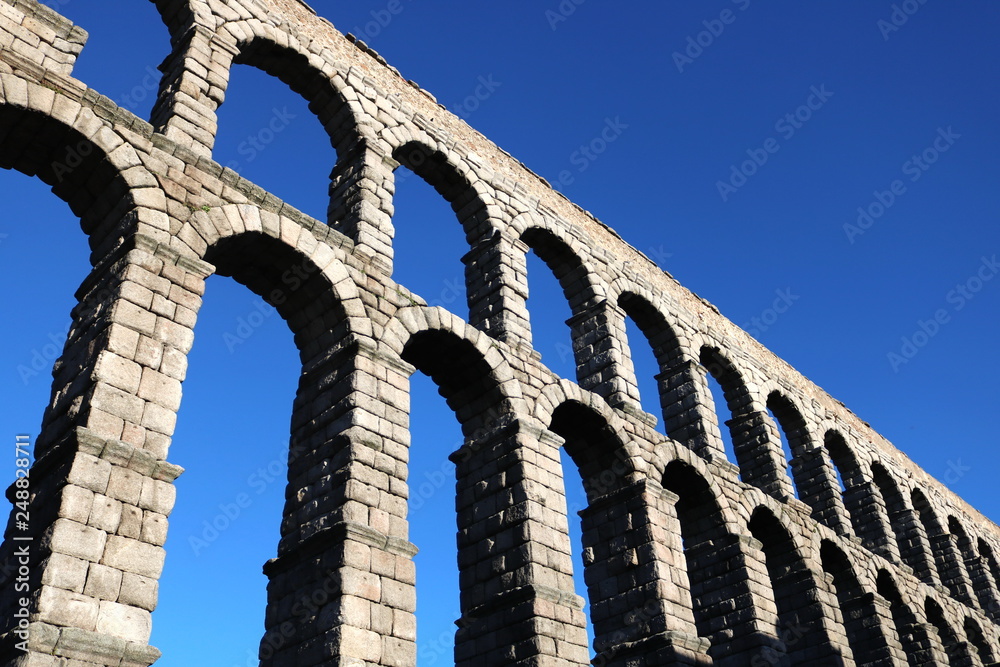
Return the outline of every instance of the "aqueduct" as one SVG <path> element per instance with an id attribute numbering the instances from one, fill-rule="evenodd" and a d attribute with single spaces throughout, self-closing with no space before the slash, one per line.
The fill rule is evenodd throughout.
<path id="1" fill-rule="evenodd" d="M 404 666 L 416 664 L 414 546 L 407 540 L 408 378 L 418 370 L 432 377 L 460 421 L 467 441 L 456 453 L 458 553 L 462 592 L 454 661 L 460 665 L 590 665 L 582 601 L 574 591 L 559 449 L 564 447 L 585 480 L 588 506 L 581 514 L 596 665 L 992 665 L 1000 659 L 1000 530 L 834 400 L 585 212 L 403 77 L 365 44 L 340 33 L 298 0 L 155 0 L 174 44 L 150 122 L 119 107 L 71 76 L 87 34 L 36 0 L 1 0 L 0 5 L 0 165 L 44 180 L 78 215 L 93 252 L 36 446 L 29 482 L 16 482 L 6 494 L 15 505 L 0 554 L 0 663 L 20 667 L 146 667 L 161 654 L 148 644 L 178 468 L 167 460 L 205 279 L 215 273 L 233 277 L 276 307 L 294 334 L 302 368 L 292 419 L 288 498 L 276 557 L 267 564 L 269 610 L 261 666 Z M 217 119 L 233 63 L 248 63 L 280 78 L 308 101 L 336 148 L 327 221 L 311 219 L 212 159 Z M 392 279 L 394 170 L 402 164 L 426 180 L 450 203 L 466 233 L 467 318 L 427 304 Z M 558 378 L 534 356 L 526 300 L 526 252 L 536 251 L 560 281 L 570 306 L 577 378 Z M 658 360 L 661 416 L 643 412 L 625 334 L 626 316 L 637 322 Z M 291 616 L 293 604 L 319 585 L 334 587 L 328 605 L 306 621 Z M 713 405 L 708 377 L 722 385 L 726 405 Z M 736 461 L 726 460 L 720 428 L 730 430 Z M 19 529 L 17 512 L 31 512 L 30 530 Z M 781 431 L 792 449 L 790 461 L 782 452 Z M 293 267 L 305 280 L 282 280 Z M 652 427 L 662 417 L 667 437 Z"/>

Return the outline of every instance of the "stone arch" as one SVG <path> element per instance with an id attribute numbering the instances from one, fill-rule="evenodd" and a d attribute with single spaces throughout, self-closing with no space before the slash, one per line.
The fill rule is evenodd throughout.
<path id="1" fill-rule="evenodd" d="M 569 399 L 554 408 L 547 428 L 565 440 L 563 447 L 579 469 L 589 502 L 594 503 L 636 481 L 636 472 L 633 458 L 616 430 L 601 412 L 584 403 Z"/>
<path id="2" fill-rule="evenodd" d="M 282 37 L 276 29 L 269 35 L 267 28 L 259 29 L 251 22 L 238 24 L 244 33 L 250 33 L 241 40 L 233 24 L 228 24 L 220 30 L 234 33 L 239 51 L 231 63 L 254 67 L 280 80 L 307 101 L 311 110 L 326 130 L 332 145 L 339 154 L 348 154 L 356 141 L 363 138 L 365 131 L 357 121 L 363 112 L 358 103 L 349 99 L 346 91 L 349 87 L 338 75 L 332 64 L 304 48 L 294 36 Z"/>
<path id="3" fill-rule="evenodd" d="M 895 562 L 901 562 L 904 550 L 908 548 L 910 531 L 906 521 L 906 504 L 895 480 L 885 465 L 878 461 L 873 461 L 870 466 L 872 481 L 871 487 L 872 491 L 871 500 L 876 505 L 870 509 L 878 526 L 880 550 L 883 556 Z"/>
<path id="4" fill-rule="evenodd" d="M 913 604 L 903 597 L 893 576 L 886 569 L 879 569 L 876 581 L 877 594 L 889 603 L 889 610 L 897 636 L 909 667 L 919 667 L 933 663 L 933 646 L 926 627 L 920 620 L 914 610 Z"/>
<path id="5" fill-rule="evenodd" d="M 808 424 L 801 411 L 792 399 L 780 389 L 776 388 L 767 393 L 766 405 L 777 421 L 776 427 L 782 430 L 789 447 L 792 457 L 788 462 L 789 471 L 800 498 L 811 510 L 812 517 L 829 525 L 826 520 L 833 514 L 831 503 L 832 490 L 836 483 L 825 449 L 815 444 Z"/>
<path id="6" fill-rule="evenodd" d="M 551 414 L 551 420 L 545 423 L 547 430 L 559 437 L 557 443 L 564 449 L 579 472 L 587 499 L 587 507 L 578 512 L 582 526 L 583 543 L 579 546 L 588 554 L 583 573 L 587 584 L 591 618 L 595 633 L 594 648 L 599 652 L 614 650 L 621 642 L 618 636 L 624 627 L 622 614 L 615 614 L 627 597 L 644 596 L 649 593 L 638 586 L 634 589 L 609 591 L 605 583 L 608 574 L 621 575 L 623 582 L 629 577 L 631 568 L 620 552 L 630 546 L 622 541 L 628 537 L 616 528 L 609 516 L 611 507 L 621 508 L 613 514 L 632 516 L 636 508 L 627 508 L 622 505 L 623 491 L 636 481 L 632 462 L 621 439 L 600 412 L 583 403 L 570 399 L 556 405 Z M 557 454 L 549 454 L 555 457 L 555 468 L 563 470 Z M 614 545 L 608 538 L 610 530 L 615 536 Z M 573 513 L 568 513 L 566 521 L 574 521 Z M 649 601 L 655 604 L 656 596 L 652 594 Z M 641 517 L 645 514 L 640 507 L 637 513 Z M 641 633 L 641 625 L 632 629 Z M 566 492 L 564 485 L 556 490 Z"/>
<path id="7" fill-rule="evenodd" d="M 795 542 L 793 535 L 767 507 L 758 506 L 747 525 L 751 535 L 761 544 L 775 612 L 772 630 L 779 641 L 776 658 L 780 662 L 786 655 L 791 665 L 824 657 L 833 661 L 842 660 L 842 652 L 831 636 L 828 614 L 832 605 L 818 585 L 814 573 L 809 570 L 803 552 Z"/>
<path id="8" fill-rule="evenodd" d="M 650 294 L 633 286 L 617 284 L 611 286 L 612 300 L 624 316 L 631 318 L 643 335 L 645 341 L 628 341 L 624 328 L 619 332 L 623 339 L 620 373 L 628 394 L 637 411 L 642 409 L 637 382 L 631 360 L 630 348 L 635 345 L 649 344 L 657 363 L 658 398 L 667 436 L 686 444 L 698 437 L 690 432 L 693 421 L 700 421 L 697 414 L 692 414 L 692 402 L 689 397 L 696 387 L 690 380 L 692 368 L 686 345 L 678 335 L 661 308 L 656 307 Z"/>
<path id="9" fill-rule="evenodd" d="M 366 220 L 376 217 L 358 210 L 362 205 L 359 190 L 365 185 L 376 192 L 391 191 L 391 187 L 378 172 L 384 159 L 369 136 L 370 130 L 357 122 L 364 112 L 349 85 L 327 61 L 306 49 L 296 36 L 252 22 L 227 23 L 220 29 L 218 43 L 233 46 L 235 53 L 219 45 L 216 54 L 226 74 L 222 96 L 215 108 L 222 104 L 232 65 L 248 65 L 281 81 L 308 103 L 309 109 L 323 127 L 336 154 L 335 164 L 331 166 L 327 223 L 357 242 Z"/>
<path id="10" fill-rule="evenodd" d="M 53 193 L 68 204 L 73 213 L 77 215 L 93 249 L 111 242 L 112 232 L 126 236 L 137 231 L 152 234 L 154 227 L 159 234 L 165 219 L 165 199 L 154 178 L 142 164 L 135 149 L 89 107 L 39 84 L 24 80 L 12 74 L 0 74 L 0 168 L 13 169 L 41 180 L 52 187 Z"/>
<path id="11" fill-rule="evenodd" d="M 259 22 L 229 22 L 219 30 L 225 44 L 235 44 L 236 54 L 230 57 L 233 64 L 247 64 L 278 78 L 309 103 L 309 108 L 324 128 L 336 153 L 336 163 L 331 174 L 330 199 L 327 220 L 330 225 L 353 240 L 361 250 L 360 254 L 387 273 L 392 273 L 392 242 L 391 203 L 395 189 L 391 172 L 397 165 L 389 155 L 389 150 L 371 127 L 359 120 L 366 115 L 360 99 L 362 82 L 352 77 L 330 59 L 331 51 L 324 51 L 322 57 L 310 50 L 311 40 Z M 224 48 L 219 57 L 227 58 Z"/>
<path id="12" fill-rule="evenodd" d="M 911 501 L 919 517 L 929 542 L 936 569 L 942 583 L 947 589 L 952 597 L 961 601 L 971 601 L 971 592 L 967 587 L 963 564 L 953 537 L 942 523 L 937 512 L 925 494 L 918 488 L 911 490 Z"/>
<path id="13" fill-rule="evenodd" d="M 246 235 L 283 253 L 294 253 L 298 258 L 297 263 L 311 267 L 308 271 L 297 271 L 270 278 L 282 292 L 288 290 L 297 291 L 305 280 L 322 274 L 330 285 L 334 287 L 346 317 L 355 318 L 365 317 L 367 313 L 360 296 L 359 288 L 346 269 L 349 250 L 342 237 L 324 227 L 306 228 L 299 222 L 251 204 L 227 204 L 197 210 L 185 221 L 176 236 L 189 252 L 200 257 L 211 255 L 209 248 L 221 244 L 225 246 L 234 242 L 245 242 L 235 238 Z M 266 261 L 266 254 L 259 258 Z"/>
<path id="14" fill-rule="evenodd" d="M 550 486 L 550 465 L 540 460 L 551 448 L 555 437 L 529 419 L 518 383 L 495 343 L 486 335 L 440 308 L 415 306 L 399 309 L 379 341 L 380 353 L 405 365 L 390 375 L 389 383 L 402 388 L 416 369 L 430 376 L 462 425 L 467 441 L 451 458 L 456 465 L 458 544 L 462 618 L 457 621 L 456 654 L 457 665 L 498 664 L 506 648 L 484 640 L 501 624 L 506 627 L 512 642 L 566 641 L 567 658 L 576 666 L 586 662 L 586 634 L 581 601 L 573 592 L 569 539 L 565 518 L 556 508 L 566 506 L 561 489 Z M 537 550 L 528 539 L 543 530 L 548 536 L 545 550 Z M 562 621 L 555 627 L 539 605 L 555 606 Z M 399 404 L 406 414 L 408 401 L 400 397 Z"/>
<path id="15" fill-rule="evenodd" d="M 780 500 L 791 497 L 791 485 L 784 469 L 784 457 L 779 448 L 776 448 L 767 430 L 767 422 L 745 380 L 744 375 L 721 349 L 707 345 L 700 347 L 699 360 L 704 373 L 712 374 L 721 387 L 731 418 L 725 422 L 731 433 L 733 446 L 743 481 Z M 719 414 L 717 405 L 714 413 Z M 706 394 L 706 402 L 711 398 Z M 721 451 L 721 440 L 718 446 Z"/>
<path id="16" fill-rule="evenodd" d="M 535 399 L 532 414 L 535 419 L 544 424 L 550 423 L 555 409 L 567 401 L 572 401 L 583 405 L 591 409 L 615 427 L 619 426 L 618 417 L 599 395 L 586 391 L 570 380 L 559 378 L 555 378 L 546 385 Z"/>
<path id="17" fill-rule="evenodd" d="M 713 422 L 708 430 L 716 444 L 714 449 L 721 453 L 723 449 L 721 439 L 721 428 L 729 428 L 735 448 L 736 442 L 735 433 L 730 426 L 730 421 L 735 417 L 736 411 L 749 412 L 752 407 L 752 398 L 746 389 L 742 376 L 717 347 L 708 342 L 701 346 L 698 355 L 701 376 L 711 375 L 721 387 L 726 406 L 715 405 L 711 395 L 706 388 L 704 400 L 709 407 L 706 417 Z M 730 420 L 722 421 L 722 408 L 726 408 L 731 416 Z M 736 455 L 737 460 L 730 462 L 739 466 L 743 455 L 737 450 Z M 743 479 L 748 483 L 749 479 Z"/>
<path id="18" fill-rule="evenodd" d="M 517 262 L 527 285 L 526 253 L 531 249 L 546 264 L 560 284 L 572 314 L 568 321 L 577 371 L 577 380 L 582 388 L 599 394 L 614 407 L 621 407 L 624 385 L 610 370 L 621 358 L 621 340 L 611 334 L 612 322 L 619 320 L 612 304 L 606 298 L 607 290 L 598 272 L 589 260 L 588 254 L 577 239 L 571 238 L 558 222 L 544 216 L 524 214 L 517 218 L 511 226 L 512 232 L 519 233 Z"/>
<path id="19" fill-rule="evenodd" d="M 392 147 L 392 158 L 428 183 L 450 204 L 465 232 L 466 240 L 470 246 L 487 241 L 499 231 L 501 222 L 495 211 L 490 210 L 494 198 L 475 172 L 443 143 L 424 135 Z"/>
<path id="20" fill-rule="evenodd" d="M 974 594 L 974 598 L 968 601 L 977 601 L 980 609 L 985 610 L 995 609 L 1000 604 L 995 587 L 991 586 L 991 576 L 984 560 L 976 550 L 974 543 L 957 517 L 952 515 L 948 517 L 948 530 L 953 537 L 968 580 L 969 587 Z"/>
<path id="21" fill-rule="evenodd" d="M 527 414 L 520 386 L 509 364 L 489 337 L 441 307 L 410 306 L 398 310 L 380 339 L 380 347 L 424 372 L 437 382 L 436 373 L 445 379 L 449 373 L 470 381 L 475 393 L 482 393 L 474 399 L 494 402 L 492 412 L 481 419 L 473 415 L 473 408 L 462 406 L 458 393 L 462 385 L 457 380 L 442 388 L 442 393 L 456 412 L 456 416 L 462 424 L 467 437 L 476 438 L 476 432 L 496 428 L 515 414 Z M 428 344 L 439 346 L 449 342 L 461 346 L 464 354 L 473 355 L 475 359 L 474 369 L 461 369 L 454 359 L 434 360 L 424 347 L 410 347 L 415 336 L 424 333 L 422 346 Z M 424 356 L 429 357 L 425 365 L 413 364 Z M 447 363 L 451 365 L 438 367 L 436 363 Z M 453 398 L 449 399 L 445 392 L 452 394 Z M 489 426 L 489 422 L 495 422 L 494 426 Z"/>
<path id="22" fill-rule="evenodd" d="M 984 567 L 989 578 L 989 583 L 993 589 L 1000 591 L 1000 565 L 991 546 L 982 538 L 978 538 L 977 545 L 980 556 L 983 559 Z M 987 613 L 995 622 L 1000 620 L 1000 602 L 987 608 Z"/>
<path id="23" fill-rule="evenodd" d="M 928 529 L 934 525 L 933 515 L 922 512 L 915 505 L 916 497 L 904 487 L 897 485 L 902 509 L 895 514 L 890 511 L 890 521 L 897 532 L 898 539 L 906 540 L 899 542 L 903 562 L 912 568 L 920 580 L 930 585 L 940 585 L 940 580 L 936 564 L 935 553 L 930 540 Z M 890 506 L 895 504 L 890 502 Z"/>
<path id="24" fill-rule="evenodd" d="M 293 246 L 280 233 L 283 218 L 263 216 L 260 210 L 250 205 L 230 205 L 192 216 L 191 226 L 216 230 L 205 256 L 219 275 L 235 279 L 275 308 L 292 332 L 302 365 L 296 394 L 291 402 L 291 430 L 285 503 L 276 557 L 266 565 L 268 608 L 260 650 L 261 664 L 269 666 L 289 660 L 319 636 L 333 637 L 343 629 L 335 622 L 306 627 L 293 623 L 295 603 L 309 598 L 305 591 L 325 591 L 321 606 L 330 619 L 336 618 L 341 605 L 350 605 L 350 592 L 341 588 L 343 582 L 312 566 L 310 558 L 319 553 L 332 560 L 350 546 L 352 533 L 359 525 L 381 527 L 374 516 L 359 517 L 351 506 L 351 488 L 359 479 L 349 472 L 338 478 L 330 468 L 341 464 L 346 472 L 359 465 L 356 433 L 342 425 L 351 423 L 355 397 L 342 392 L 361 374 L 360 341 L 352 329 L 351 316 L 365 315 L 357 290 L 336 252 L 301 229 Z M 405 559 L 408 552 L 407 542 L 388 529 L 386 551 Z M 389 515 L 395 507 L 390 496 L 377 505 Z M 334 656 L 342 649 L 333 638 L 326 645 Z"/>
<path id="25" fill-rule="evenodd" d="M 737 501 L 731 503 L 731 509 L 742 530 L 744 529 L 758 511 L 763 509 L 773 515 L 782 526 L 794 524 L 796 520 L 794 512 L 790 512 L 788 506 L 777 502 L 758 488 L 744 486 Z M 809 540 L 800 547 L 803 554 L 810 554 L 818 549 L 818 538 Z"/>
<path id="26" fill-rule="evenodd" d="M 597 272 L 589 261 L 586 253 L 575 240 L 571 241 L 559 225 L 543 217 L 544 224 L 530 224 L 520 230 L 513 224 L 511 229 L 518 232 L 518 239 L 530 249 L 535 251 L 538 256 L 550 269 L 563 288 L 568 303 L 575 317 L 582 314 L 585 310 L 605 301 L 606 291 L 598 277 Z M 540 216 L 531 216 L 536 220 Z"/>
<path id="27" fill-rule="evenodd" d="M 429 328 L 414 333 L 407 342 L 400 357 L 432 378 L 467 433 L 490 428 L 490 422 L 510 411 L 508 397 L 504 395 L 503 386 L 496 378 L 496 369 L 471 340 L 446 330 Z M 480 414 L 483 404 L 489 405 L 493 411 Z"/>
<path id="28" fill-rule="evenodd" d="M 940 567 L 947 558 L 941 553 L 939 537 L 945 533 L 937 512 L 923 491 L 915 487 L 911 492 L 911 501 L 918 515 L 930 544 L 930 548 L 933 553 L 936 566 Z M 945 574 L 941 573 L 943 580 Z"/>
<path id="29" fill-rule="evenodd" d="M 773 426 L 782 433 L 787 441 L 790 452 L 785 455 L 788 472 L 801 497 L 802 492 L 800 480 L 792 461 L 798 458 L 810 448 L 811 438 L 805 419 L 793 400 L 781 389 L 775 388 L 761 392 L 766 396 L 765 406 L 774 415 Z"/>
<path id="30" fill-rule="evenodd" d="M 558 379 L 545 387 L 535 400 L 532 415 L 540 424 L 552 424 L 555 417 L 556 410 L 569 404 L 585 409 L 592 417 L 607 425 L 611 432 L 621 434 L 628 432 L 624 420 L 601 397 L 594 393 L 584 390 L 577 384 L 565 379 Z M 650 477 L 655 475 L 659 460 L 647 461 L 644 452 L 634 440 L 622 440 L 621 443 L 622 463 L 626 458 L 628 470 L 625 475 L 630 483 L 642 477 Z"/>
<path id="31" fill-rule="evenodd" d="M 978 622 L 970 616 L 966 616 L 963 626 L 964 633 L 970 645 L 974 649 L 983 665 L 992 665 L 996 664 L 997 653 L 991 645 L 982 628 Z"/>
<path id="32" fill-rule="evenodd" d="M 827 431 L 824 437 L 824 445 L 842 481 L 842 498 L 855 534 L 862 539 L 863 543 L 869 550 L 878 551 L 886 538 L 874 504 L 871 482 L 866 475 L 853 446 L 849 445 L 848 441 L 840 430 L 832 429 Z"/>
<path id="33" fill-rule="evenodd" d="M 504 288 L 503 279 L 495 283 L 505 250 L 501 238 L 501 222 L 491 194 L 473 171 L 441 142 L 436 142 L 427 135 L 401 143 L 392 149 L 392 167 L 404 166 L 432 187 L 451 207 L 464 232 L 465 239 L 470 249 L 461 258 L 466 267 L 466 296 L 472 324 L 492 335 L 496 326 L 494 311 L 496 307 L 495 292 Z M 395 233 L 392 223 L 387 221 L 387 231 L 391 238 Z M 394 179 L 391 192 L 395 193 Z"/>
<path id="34" fill-rule="evenodd" d="M 202 2 L 188 4 L 187 12 L 160 13 L 172 28 L 174 51 L 163 66 L 165 73 L 160 95 L 151 121 L 158 131 L 199 153 L 209 156 L 215 141 L 216 112 L 224 101 L 233 64 L 247 64 L 279 79 L 304 98 L 327 132 L 339 156 L 348 155 L 364 130 L 357 121 L 362 114 L 359 103 L 348 99 L 348 85 L 329 61 L 308 49 L 312 39 L 300 37 L 293 26 L 286 24 L 279 28 L 262 21 L 241 19 L 224 21 Z"/>
<path id="35" fill-rule="evenodd" d="M 936 638 L 947 655 L 948 663 L 951 667 L 956 667 L 973 664 L 968 643 L 964 641 L 946 617 L 943 607 L 931 597 L 927 597 L 924 604 L 925 611 L 928 621 L 935 632 Z"/>
<path id="36" fill-rule="evenodd" d="M 244 231 L 220 238 L 206 252 L 205 259 L 215 266 L 217 275 L 229 277 L 244 285 L 277 310 L 292 331 L 303 364 L 308 364 L 319 355 L 328 354 L 332 347 L 345 344 L 351 333 L 347 302 L 356 309 L 361 304 L 355 283 L 349 278 L 343 265 L 326 246 L 316 245 L 312 254 L 288 245 L 279 238 L 267 233 L 259 225 L 256 230 L 251 226 Z M 244 224 L 261 218 L 259 210 L 246 206 L 241 210 L 234 207 Z"/>
<path id="37" fill-rule="evenodd" d="M 292 36 L 279 40 L 278 34 L 272 35 L 250 23 L 240 25 L 243 33 L 249 33 L 247 38 L 242 39 L 236 34 L 238 52 L 231 60 L 230 65 L 248 65 L 278 79 L 307 102 L 310 110 L 325 130 L 336 153 L 336 163 L 332 166 L 329 207 L 327 214 L 327 221 L 353 239 L 357 239 L 356 211 L 351 210 L 361 204 L 356 200 L 359 174 L 372 164 L 381 162 L 380 155 L 370 153 L 371 140 L 366 140 L 367 129 L 358 124 L 363 112 L 357 100 L 348 99 L 349 86 L 337 73 L 331 64 L 307 50 Z M 235 26 L 229 23 L 223 30 L 235 30 Z M 373 185 L 384 185 L 375 178 Z"/>
<path id="38" fill-rule="evenodd" d="M 663 487 L 677 496 L 675 506 L 686 578 L 680 583 L 690 588 L 691 611 L 697 634 L 710 642 L 709 653 L 717 665 L 744 664 L 763 646 L 770 646 L 773 642 L 764 636 L 768 631 L 759 621 L 761 615 L 746 564 L 745 544 L 731 525 L 724 508 L 725 497 L 706 473 L 697 469 L 698 459 L 689 462 L 677 459 L 667 464 L 663 474 Z"/>
<path id="39" fill-rule="evenodd" d="M 847 641 L 855 662 L 860 665 L 869 664 L 879 664 L 883 660 L 891 660 L 892 654 L 884 629 L 878 622 L 879 616 L 873 596 L 864 590 L 847 555 L 830 540 L 825 539 L 821 542 L 820 557 L 823 570 L 830 577 L 838 601 Z"/>
<path id="40" fill-rule="evenodd" d="M 977 540 L 977 544 L 980 554 L 987 560 L 992 575 L 997 584 L 1000 585 L 1000 564 L 998 564 L 993 547 L 983 538 L 979 537 Z"/>

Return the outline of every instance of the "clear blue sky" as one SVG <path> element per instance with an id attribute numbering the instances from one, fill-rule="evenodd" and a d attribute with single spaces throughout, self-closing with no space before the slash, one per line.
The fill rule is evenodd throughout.
<path id="1" fill-rule="evenodd" d="M 746 0 L 694 3 L 570 2 L 494 3 L 400 1 L 387 25 L 369 23 L 390 5 L 386 0 L 326 3 L 312 3 L 341 30 L 365 34 L 388 61 L 603 221 L 847 406 L 994 521 L 1000 518 L 996 491 L 1000 286 L 992 258 L 1000 254 L 997 170 L 1000 6 L 987 0 L 904 2 L 915 14 L 894 17 L 891 1 L 851 0 L 835 3 Z M 297 375 L 297 358 L 288 329 L 260 300 L 228 279 L 212 278 L 200 320 L 171 460 L 183 466 L 152 642 L 167 654 L 158 665 L 250 665 L 261 633 L 265 594 L 260 565 L 274 554 L 281 508 L 288 421 Z M 88 271 L 86 242 L 69 209 L 36 180 L 5 171 L 0 178 L 7 213 L 0 220 L 0 276 L 8 285 L 0 350 L 5 396 L 0 431 L 35 434 L 49 390 L 48 372 L 65 335 L 73 291 Z M 302 101 L 265 75 L 239 66 L 221 115 L 216 157 L 314 216 L 326 211 L 326 180 L 336 156 Z M 411 538 L 418 546 L 420 665 L 451 664 L 450 643 L 458 608 L 451 467 L 445 458 L 462 439 L 456 422 L 428 379 L 414 377 Z M 103 3 L 61 0 L 59 9 L 92 33 L 75 74 L 91 86 L 148 118 L 152 98 L 135 89 L 168 52 L 168 36 L 149 1 Z M 420 295 L 465 316 L 461 230 L 448 206 L 417 177 L 402 180 L 397 197 L 398 279 Z M 567 307 L 543 266 L 531 263 L 533 326 L 544 363 L 569 377 Z M 243 144 L 277 112 L 294 116 L 266 149 L 251 158 Z M 639 339 L 633 347 L 648 411 L 657 412 L 651 356 Z M 220 507 L 242 501 L 247 505 L 214 540 L 205 523 L 227 523 Z M 581 151 L 611 123 L 616 138 L 591 160 Z M 780 315 L 769 312 L 780 293 L 792 304 Z M 238 336 L 244 321 L 253 334 L 237 345 L 226 334 Z M 933 336 L 922 336 L 920 323 L 937 318 Z M 571 505 L 581 501 L 571 478 Z"/>

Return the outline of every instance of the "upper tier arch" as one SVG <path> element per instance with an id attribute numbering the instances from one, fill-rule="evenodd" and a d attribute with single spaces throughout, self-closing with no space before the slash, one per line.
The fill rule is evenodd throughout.
<path id="1" fill-rule="evenodd" d="M 79 101 L 38 83 L 28 81 L 11 74 L 0 75 L 0 167 L 19 171 L 29 176 L 35 176 L 52 187 L 53 193 L 67 203 L 78 217 L 93 249 L 101 247 L 115 230 L 121 233 L 156 230 L 161 237 L 166 228 L 165 199 L 156 179 L 146 168 L 134 147 L 108 123 Z M 94 191 L 107 193 L 99 198 Z"/>

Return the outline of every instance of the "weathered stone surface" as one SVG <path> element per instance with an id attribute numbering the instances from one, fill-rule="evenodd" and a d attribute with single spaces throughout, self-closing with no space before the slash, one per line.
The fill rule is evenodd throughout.
<path id="1" fill-rule="evenodd" d="M 123 575 L 119 569 L 98 564 L 91 564 L 88 571 L 87 582 L 84 593 L 100 600 L 117 600 L 121 589 Z"/>
<path id="2" fill-rule="evenodd" d="M 149 612 L 129 605 L 106 601 L 101 601 L 96 629 L 99 633 L 138 643 L 144 643 L 148 641 L 151 630 L 151 620 Z"/>
<path id="3" fill-rule="evenodd" d="M 83 525 L 71 520 L 61 518 L 56 521 L 52 528 L 49 545 L 53 553 L 60 553 L 94 562 L 99 561 L 103 555 L 107 537 L 106 533 L 95 528 Z"/>
<path id="4" fill-rule="evenodd" d="M 165 553 L 163 549 L 138 540 L 115 536 L 110 536 L 108 542 L 102 562 L 107 565 L 123 571 L 150 577 L 157 578 L 162 570 Z"/>
<path id="5" fill-rule="evenodd" d="M 149 611 L 154 611 L 157 602 L 158 584 L 155 578 L 147 577 L 128 572 L 123 572 L 121 589 L 117 601 L 124 605 L 132 606 Z"/>
<path id="6" fill-rule="evenodd" d="M 88 561 L 75 557 L 59 553 L 52 553 L 44 568 L 42 577 L 42 584 L 77 593 L 83 593 L 87 579 Z"/>
<path id="7" fill-rule="evenodd" d="M 41 620 L 53 625 L 88 630 L 95 630 L 99 609 L 98 601 L 90 596 L 77 594 L 58 588 L 47 586 L 42 589 L 38 602 L 38 612 Z"/>

